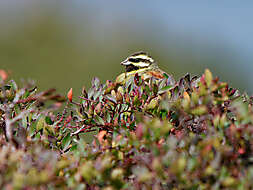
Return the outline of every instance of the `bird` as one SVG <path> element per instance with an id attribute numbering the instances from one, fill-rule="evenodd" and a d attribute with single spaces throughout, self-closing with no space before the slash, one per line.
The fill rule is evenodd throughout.
<path id="1" fill-rule="evenodd" d="M 136 73 L 145 81 L 151 78 L 152 78 L 159 81 L 165 78 L 169 78 L 168 79 L 172 85 L 176 82 L 175 81 L 173 77 L 164 71 L 159 68 L 157 62 L 147 53 L 143 51 L 141 51 L 132 54 L 119 64 L 126 67 L 125 68 L 125 72 L 117 76 L 115 81 L 117 84 L 124 85 L 128 79 L 129 80 L 136 75 Z"/>

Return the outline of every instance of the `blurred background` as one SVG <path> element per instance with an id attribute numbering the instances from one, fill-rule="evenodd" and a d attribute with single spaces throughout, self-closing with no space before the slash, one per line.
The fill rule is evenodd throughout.
<path id="1" fill-rule="evenodd" d="M 253 3 L 247 2 L 242 3 L 229 1 L 205 2 L 200 1 L 172 3 L 168 1 L 162 1 L 158 4 L 153 1 L 107 1 L 103 3 L 98 0 L 73 0 L 69 1 L 39 0 L 0 0 L 0 68 L 8 70 L 12 73 L 12 77 L 19 81 L 23 78 L 36 80 L 38 85 L 41 90 L 55 86 L 60 92 L 65 94 L 72 87 L 76 96 L 81 92 L 82 86 L 90 87 L 91 78 L 98 76 L 104 83 L 106 79 L 113 80 L 124 69 L 118 64 L 131 53 L 142 50 L 147 51 L 159 64 L 162 69 L 174 75 L 176 79 L 187 73 L 194 75 L 201 75 L 205 68 L 209 68 L 215 76 L 219 76 L 223 80 L 238 88 L 243 92 L 253 93 L 253 74 L 253 26 L 252 22 L 253 14 L 252 8 Z"/>

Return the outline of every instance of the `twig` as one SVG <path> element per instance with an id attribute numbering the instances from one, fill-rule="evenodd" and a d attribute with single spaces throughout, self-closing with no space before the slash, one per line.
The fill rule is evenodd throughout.
<path id="1" fill-rule="evenodd" d="M 10 121 L 11 125 L 12 124 L 21 119 L 27 114 L 34 112 L 34 109 L 33 109 L 29 108 L 31 109 L 25 110 L 23 111 L 12 119 Z"/>
<path id="2" fill-rule="evenodd" d="M 21 113 L 14 117 L 15 118 L 9 119 L 11 118 L 10 115 L 10 110 L 9 105 L 5 110 L 5 120 L 6 134 L 7 140 L 9 140 L 13 142 L 14 142 L 13 135 L 13 129 L 12 127 L 15 122 L 23 118 L 25 115 L 34 111 L 33 109 L 30 109 L 22 111 Z"/>
<path id="3" fill-rule="evenodd" d="M 72 133 L 71 132 L 71 136 L 76 135 L 81 132 L 83 131 L 83 129 L 87 126 L 82 126 L 81 128 L 76 131 Z"/>
<path id="4" fill-rule="evenodd" d="M 89 98 L 85 98 L 80 96 L 78 97 L 84 100 L 96 103 L 96 101 L 88 99 Z"/>

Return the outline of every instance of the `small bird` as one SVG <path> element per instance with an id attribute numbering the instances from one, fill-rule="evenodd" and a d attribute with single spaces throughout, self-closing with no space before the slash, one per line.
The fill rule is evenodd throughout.
<path id="1" fill-rule="evenodd" d="M 125 66 L 125 72 L 119 75 L 116 79 L 116 83 L 119 84 L 123 85 L 128 80 L 132 77 L 134 77 L 137 72 L 141 77 L 144 81 L 153 77 L 154 79 L 159 80 L 163 79 L 167 76 L 171 83 L 172 84 L 176 83 L 175 82 L 174 78 L 170 75 L 163 71 L 164 70 L 159 69 L 157 62 L 150 56 L 145 52 L 141 51 L 142 52 L 138 52 L 131 55 L 120 64 L 124 66 Z"/>

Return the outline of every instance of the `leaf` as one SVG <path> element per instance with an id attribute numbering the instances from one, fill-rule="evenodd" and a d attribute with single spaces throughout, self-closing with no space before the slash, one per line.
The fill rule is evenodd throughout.
<path id="1" fill-rule="evenodd" d="M 107 99 L 115 104 L 117 104 L 116 98 L 111 95 L 107 95 L 106 94 L 105 99 Z"/>
<path id="2" fill-rule="evenodd" d="M 94 77 L 92 81 L 92 86 L 93 86 L 97 89 L 98 89 L 100 84 L 100 80 L 96 77 Z"/>
<path id="3" fill-rule="evenodd" d="M 68 91 L 67 96 L 68 99 L 71 103 L 72 101 L 73 96 L 73 92 L 72 88 Z"/>
<path id="4" fill-rule="evenodd" d="M 128 90 L 128 92 L 131 92 L 133 90 L 134 78 L 135 77 L 130 77 L 127 81 L 126 79 L 126 84 L 125 85 Z"/>
<path id="5" fill-rule="evenodd" d="M 1 69 L 0 70 L 0 76 L 4 82 L 8 77 L 8 75 L 6 71 Z"/>
<path id="6" fill-rule="evenodd" d="M 61 145 L 63 150 L 66 150 L 70 144 L 71 142 L 71 136 L 69 132 L 62 140 Z"/>
<path id="7" fill-rule="evenodd" d="M 163 87 L 158 91 L 161 92 L 166 91 L 172 88 L 172 86 L 170 85 Z"/>
<path id="8" fill-rule="evenodd" d="M 101 111 L 102 107 L 102 103 L 100 101 L 96 106 L 94 110 L 96 114 L 98 114 L 99 115 Z"/>
<path id="9" fill-rule="evenodd" d="M 37 131 L 39 131 L 44 128 L 45 124 L 45 119 L 43 115 L 42 118 L 41 116 L 37 123 L 36 128 Z"/>
<path id="10" fill-rule="evenodd" d="M 106 122 L 108 122 L 108 124 L 111 120 L 111 116 L 108 110 L 107 112 L 106 110 L 105 114 Z"/>
<path id="11" fill-rule="evenodd" d="M 78 149 L 78 145 L 77 144 L 73 145 L 70 149 L 70 151 L 77 151 Z"/>
<path id="12" fill-rule="evenodd" d="M 152 90 L 155 96 L 156 94 L 157 96 L 158 90 L 158 85 L 157 84 L 153 84 L 153 86 Z"/>
<path id="13" fill-rule="evenodd" d="M 170 77 L 165 73 L 163 73 L 163 76 L 167 79 Z"/>
<path id="14" fill-rule="evenodd" d="M 28 97 L 30 94 L 30 92 L 28 91 L 26 91 L 23 96 L 24 99 Z"/>
<path id="15" fill-rule="evenodd" d="M 46 116 L 45 118 L 45 122 L 49 125 L 53 125 L 54 122 L 53 122 L 49 116 Z"/>
<path id="16" fill-rule="evenodd" d="M 117 90 L 116 96 L 116 100 L 117 102 L 122 103 L 123 99 L 123 98 L 122 94 L 118 91 Z"/>
<path id="17" fill-rule="evenodd" d="M 29 135 L 32 137 L 36 132 L 36 123 L 32 123 L 29 127 Z"/>
<path id="18" fill-rule="evenodd" d="M 205 78 L 207 85 L 207 87 L 210 87 L 212 83 L 213 78 L 212 74 L 209 69 L 206 69 L 205 72 Z"/>
<path id="19" fill-rule="evenodd" d="M 84 86 L 83 85 L 82 92 L 83 97 L 88 98 L 88 94 Z"/>
<path id="20" fill-rule="evenodd" d="M 28 117 L 23 117 L 22 120 L 22 127 L 26 128 L 28 125 L 27 126 L 27 121 Z"/>
<path id="21" fill-rule="evenodd" d="M 168 115 L 168 112 L 165 110 L 163 108 L 160 112 L 160 117 L 163 119 L 161 120 L 166 120 Z"/>
<path id="22" fill-rule="evenodd" d="M 18 87 L 15 81 L 13 80 L 10 81 L 11 88 L 15 90 L 16 92 L 18 89 Z"/>
<path id="23" fill-rule="evenodd" d="M 93 97 L 94 101 L 95 100 L 102 95 L 102 90 L 101 89 L 96 91 L 95 90 Z"/>
<path id="24" fill-rule="evenodd" d="M 88 99 L 91 99 L 91 96 L 92 98 L 95 92 L 95 89 L 94 88 L 90 88 L 88 91 Z"/>
<path id="25" fill-rule="evenodd" d="M 152 109 L 153 109 L 158 106 L 158 99 L 157 98 L 153 98 L 145 107 L 147 110 Z"/>
<path id="26" fill-rule="evenodd" d="M 48 134 L 52 135 L 53 137 L 55 134 L 55 132 L 52 126 L 46 125 L 44 126 L 44 130 L 46 130 Z M 44 134 L 44 131 L 43 132 Z"/>
<path id="27" fill-rule="evenodd" d="M 202 105 L 200 106 L 199 106 L 196 108 L 195 108 L 191 111 L 193 115 L 202 115 L 206 113 L 208 112 L 206 111 L 208 111 L 206 106 Z"/>
<path id="28" fill-rule="evenodd" d="M 100 125 L 104 125 L 105 124 L 103 118 L 99 117 L 101 116 L 96 115 L 94 119 L 97 124 Z"/>

